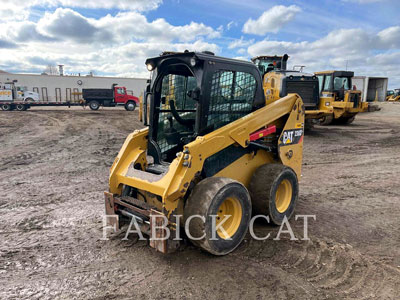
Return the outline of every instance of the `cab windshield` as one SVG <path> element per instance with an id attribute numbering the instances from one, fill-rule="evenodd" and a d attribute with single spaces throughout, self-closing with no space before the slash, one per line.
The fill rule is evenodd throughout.
<path id="1" fill-rule="evenodd" d="M 352 80 L 348 77 L 335 77 L 334 81 L 334 85 L 333 90 L 350 90 L 350 80 Z"/>
<path id="2" fill-rule="evenodd" d="M 281 67 L 281 58 L 264 58 L 262 59 L 257 59 L 255 63 L 262 72 L 264 72 L 276 69 L 280 69 Z"/>
<path id="3" fill-rule="evenodd" d="M 169 66 L 166 71 L 159 75 L 157 91 L 155 97 L 155 111 L 158 112 L 157 132 L 154 137 L 161 151 L 163 160 L 169 160 L 170 154 L 175 154 L 179 147 L 182 147 L 194 133 L 194 127 L 195 123 L 197 102 L 191 97 L 191 93 L 197 86 L 197 81 L 190 69 L 183 64 Z"/>

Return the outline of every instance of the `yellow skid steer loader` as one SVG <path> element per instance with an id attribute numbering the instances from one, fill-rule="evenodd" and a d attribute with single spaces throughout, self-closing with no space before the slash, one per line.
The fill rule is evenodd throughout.
<path id="1" fill-rule="evenodd" d="M 301 173 L 305 110 L 300 95 L 290 94 L 267 105 L 263 91 L 261 75 L 256 66 L 250 62 L 218 57 L 209 52 L 187 52 L 181 53 L 166 53 L 158 57 L 147 59 L 146 64 L 152 75 L 144 99 L 144 120 L 148 127 L 131 133 L 125 141 L 110 170 L 109 191 L 105 193 L 106 214 L 110 226 L 120 227 L 133 220 L 149 238 L 150 246 L 164 253 L 177 249 L 181 240 L 181 231 L 195 245 L 215 255 L 224 255 L 231 252 L 240 244 L 248 230 L 252 214 L 262 214 L 268 217 L 271 223 L 281 224 L 285 218 L 290 218 L 294 212 L 299 192 L 298 183 Z"/>

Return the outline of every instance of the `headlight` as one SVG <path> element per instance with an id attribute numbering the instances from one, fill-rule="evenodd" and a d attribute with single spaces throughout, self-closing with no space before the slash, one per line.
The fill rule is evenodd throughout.
<path id="1" fill-rule="evenodd" d="M 330 106 L 330 102 L 325 102 L 325 106 Z"/>
<path id="2" fill-rule="evenodd" d="M 147 66 L 148 71 L 153 71 L 154 69 L 154 65 L 150 63 L 148 63 Z"/>
<path id="3" fill-rule="evenodd" d="M 197 62 L 195 58 L 191 58 L 190 60 L 190 64 L 193 68 L 195 66 Z"/>

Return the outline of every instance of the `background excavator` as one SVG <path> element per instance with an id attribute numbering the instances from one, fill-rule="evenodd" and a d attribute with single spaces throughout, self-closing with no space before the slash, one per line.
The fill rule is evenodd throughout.
<path id="1" fill-rule="evenodd" d="M 305 111 L 302 100 L 297 94 L 290 94 L 267 105 L 262 86 L 262 77 L 256 66 L 249 62 L 219 57 L 207 52 L 186 52 L 182 53 L 169 53 L 146 60 L 147 69 L 152 72 L 151 81 L 147 88 L 143 108 L 151 107 L 143 116 L 148 127 L 134 132 L 128 136 L 110 170 L 109 191 L 105 193 L 105 203 L 109 226 L 119 227 L 134 220 L 138 222 L 141 231 L 150 238 L 150 246 L 164 253 L 174 251 L 181 243 L 176 237 L 184 225 L 188 225 L 187 237 L 198 247 L 215 255 L 224 255 L 234 250 L 242 241 L 248 229 L 252 214 L 267 215 L 271 223 L 280 224 L 293 215 L 298 197 L 298 182 L 301 172 Z"/>

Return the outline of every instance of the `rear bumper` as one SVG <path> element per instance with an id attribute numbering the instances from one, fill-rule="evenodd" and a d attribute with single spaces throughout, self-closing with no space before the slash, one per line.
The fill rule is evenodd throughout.
<path id="1" fill-rule="evenodd" d="M 107 216 L 113 216 L 111 217 L 107 217 L 107 226 L 111 226 L 119 230 L 124 223 L 129 219 L 128 223 L 135 221 L 141 232 L 149 237 L 149 245 L 158 251 L 164 253 L 169 253 L 175 251 L 179 246 L 180 240 L 172 238 L 176 237 L 176 224 L 172 223 L 168 221 L 167 228 L 168 229 L 162 228 L 165 221 L 164 214 L 160 212 L 146 203 L 137 199 L 130 197 L 120 197 L 108 192 L 104 192 L 105 196 L 105 212 Z M 132 230 L 136 229 L 132 226 Z M 169 231 L 169 239 L 167 231 Z"/>

